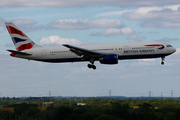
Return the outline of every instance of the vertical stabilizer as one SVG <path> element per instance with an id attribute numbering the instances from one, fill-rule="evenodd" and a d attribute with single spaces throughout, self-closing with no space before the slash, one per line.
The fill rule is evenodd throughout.
<path id="1" fill-rule="evenodd" d="M 37 45 L 28 37 L 17 27 L 11 22 L 6 22 L 5 24 L 8 31 L 15 46 L 17 51 L 21 51 L 27 49 L 31 49 L 36 47 L 40 47 Z"/>

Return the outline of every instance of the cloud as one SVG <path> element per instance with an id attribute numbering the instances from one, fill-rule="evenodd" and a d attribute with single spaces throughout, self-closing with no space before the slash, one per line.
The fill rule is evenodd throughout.
<path id="1" fill-rule="evenodd" d="M 121 30 L 124 35 L 129 35 L 135 32 L 134 31 L 132 28 L 126 27 L 127 28 L 122 28 Z"/>
<path id="2" fill-rule="evenodd" d="M 91 29 L 95 28 L 99 29 L 108 28 L 118 28 L 123 27 L 123 24 L 120 20 L 116 19 L 94 19 L 96 20 L 88 19 L 61 19 L 54 21 L 51 22 L 46 25 L 42 25 L 34 26 L 38 23 L 34 20 L 30 19 L 26 19 L 20 18 L 16 19 L 4 20 L 0 18 L 0 25 L 4 25 L 4 22 L 13 22 L 15 25 L 20 26 L 21 29 L 26 29 L 26 31 L 35 30 L 48 29 L 52 29 L 69 30 L 78 30 Z"/>
<path id="3" fill-rule="evenodd" d="M 172 6 L 156 7 L 141 7 L 136 10 L 129 12 L 123 14 L 124 17 L 128 19 L 139 20 L 149 19 L 158 18 L 162 16 L 165 17 L 166 17 L 168 16 L 163 16 L 164 15 L 158 16 L 159 15 L 163 13 L 161 12 L 170 13 L 173 11 L 175 12 L 179 10 L 178 9 L 180 6 L 180 5 L 172 5 Z"/>
<path id="4" fill-rule="evenodd" d="M 84 43 L 80 41 L 72 38 L 62 38 L 59 36 L 53 35 L 55 36 L 45 37 L 41 38 L 41 39 L 39 43 L 41 44 L 39 45 L 50 45 L 55 44 L 59 45 L 66 44 L 82 44 Z"/>
<path id="5" fill-rule="evenodd" d="M 114 28 L 120 27 L 122 26 L 122 22 L 120 20 L 116 19 L 99 19 L 95 20 L 87 19 L 61 19 L 54 21 L 48 24 L 49 27 L 53 29 L 60 29 L 67 30 L 67 29 L 71 30 L 78 29 L 80 30 L 84 29 L 99 28 L 111 28 L 116 27 Z"/>
<path id="6" fill-rule="evenodd" d="M 178 38 L 164 38 L 160 39 L 154 41 L 165 42 L 169 43 L 173 41 L 180 41 L 180 39 Z"/>
<path id="7" fill-rule="evenodd" d="M 145 66 L 156 66 L 157 64 L 156 59 L 139 59 L 138 62 L 132 62 L 130 65 L 134 67 Z"/>
<path id="8" fill-rule="evenodd" d="M 15 46 L 11 43 L 8 43 L 4 46 L 10 48 Z"/>
<path id="9" fill-rule="evenodd" d="M 25 19 L 20 18 L 16 19 L 6 20 L 0 19 L 0 25 L 3 25 L 4 28 L 4 22 L 12 22 L 19 28 L 23 31 L 26 32 L 38 30 L 56 29 L 61 30 L 77 30 L 92 29 L 96 28 L 97 29 L 101 29 L 112 28 L 118 30 L 117 28 L 120 28 L 124 26 L 122 22 L 120 20 L 116 19 L 94 19 L 96 20 L 88 19 L 61 19 L 54 21 L 51 22 L 46 25 L 35 25 L 38 23 L 34 20 L 30 19 Z M 119 29 L 122 33 L 120 34 L 130 34 L 134 31 L 130 28 L 127 27 L 120 30 L 121 29 Z M 120 33 L 116 33 L 114 34 L 118 34 Z"/>
<path id="10" fill-rule="evenodd" d="M 133 33 L 135 31 L 131 28 L 126 27 L 126 28 L 119 29 L 115 28 L 113 28 L 107 29 L 101 32 L 91 34 L 91 36 L 114 36 L 125 35 L 129 35 Z"/>
<path id="11" fill-rule="evenodd" d="M 128 36 L 127 39 L 136 40 L 140 40 L 145 39 L 145 37 L 140 35 L 133 34 L 133 35 Z"/>
<path id="12" fill-rule="evenodd" d="M 12 22 L 16 25 L 22 28 L 23 29 L 24 28 L 28 29 L 26 28 L 30 29 L 30 26 L 32 30 L 33 27 L 31 27 L 37 23 L 35 20 L 23 18 L 11 19 L 7 20 L 0 18 L 0 26 L 3 26 L 4 28 L 5 24 L 3 23 L 8 22 Z"/>
<path id="13" fill-rule="evenodd" d="M 179 25 L 180 19 L 180 11 L 179 9 L 180 5 L 171 5 L 173 6 L 156 7 L 141 7 L 134 11 L 126 13 L 123 14 L 123 17 L 130 20 L 140 20 L 142 21 L 141 26 L 146 27 L 180 27 L 180 23 Z"/>
<path id="14" fill-rule="evenodd" d="M 100 17 L 111 16 L 121 15 L 125 13 L 135 11 L 133 10 L 124 10 L 122 11 L 115 11 L 111 12 L 101 13 L 97 15 L 96 16 L 96 17 Z"/>
<path id="15" fill-rule="evenodd" d="M 17 19 L 7 20 L 10 21 L 17 25 L 25 25 L 23 26 L 31 25 L 35 25 L 37 22 L 34 20 L 30 19 L 26 19 L 18 18 L 20 19 Z"/>
<path id="16" fill-rule="evenodd" d="M 13 22 L 18 28 L 24 32 L 34 31 L 37 30 L 48 29 L 48 27 L 44 25 L 40 25 L 36 26 L 37 22 L 35 20 L 31 19 L 22 18 L 12 19 L 5 20 L 0 18 L 0 26 L 6 27 L 5 26 L 4 22 Z"/>
<path id="17" fill-rule="evenodd" d="M 2 26 L 6 31 L 5 24 L 3 23 L 8 22 L 12 22 L 21 30 L 26 33 L 27 32 L 34 31 L 38 30 L 47 29 L 47 27 L 42 25 L 36 26 L 35 26 L 37 23 L 35 20 L 23 18 L 12 19 L 6 20 L 0 18 L 0 26 Z"/>
<path id="18" fill-rule="evenodd" d="M 46 0 L 37 0 L 39 1 L 33 0 L 23 0 L 25 1 L 19 0 L 7 0 L 9 1 L 4 1 L 0 3 L 0 6 L 30 6 L 37 7 L 41 6 L 46 7 L 78 7 L 95 6 L 113 6 L 124 7 L 141 6 L 149 6 L 162 5 L 175 4 L 179 4 L 179 1 L 175 0 L 163 0 L 165 1 L 159 0 L 150 0 L 152 1 L 137 0 L 134 2 L 131 1 L 133 0 L 88 0 L 84 1 L 80 0 L 61 0 L 50 0 L 52 1 Z"/>
<path id="19" fill-rule="evenodd" d="M 4 26 L 4 22 L 5 20 L 1 18 L 0 19 L 0 26 Z"/>
<path id="20" fill-rule="evenodd" d="M 23 26 L 31 26 L 36 24 L 37 22 L 35 20 L 23 18 L 11 19 L 7 20 L 0 18 L 0 26 L 4 26 L 4 22 L 12 22 L 16 25 Z"/>

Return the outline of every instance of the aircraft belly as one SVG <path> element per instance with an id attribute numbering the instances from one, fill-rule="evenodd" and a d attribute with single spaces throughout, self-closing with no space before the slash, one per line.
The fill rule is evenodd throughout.
<path id="1" fill-rule="evenodd" d="M 34 59 L 34 60 L 46 62 L 58 63 L 63 62 L 76 62 L 83 61 L 82 58 L 56 58 L 54 59 Z"/>
<path id="2" fill-rule="evenodd" d="M 60 62 L 71 62 L 82 61 L 82 58 L 74 54 L 50 54 L 50 55 L 37 58 L 34 59 L 34 60 L 46 62 L 57 62 L 55 63 Z"/>

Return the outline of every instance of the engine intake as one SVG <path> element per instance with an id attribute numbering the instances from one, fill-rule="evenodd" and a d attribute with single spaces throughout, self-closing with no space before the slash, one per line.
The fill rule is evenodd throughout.
<path id="1" fill-rule="evenodd" d="M 118 55 L 116 54 L 109 54 L 111 55 L 106 55 L 99 59 L 99 62 L 102 64 L 118 64 Z"/>

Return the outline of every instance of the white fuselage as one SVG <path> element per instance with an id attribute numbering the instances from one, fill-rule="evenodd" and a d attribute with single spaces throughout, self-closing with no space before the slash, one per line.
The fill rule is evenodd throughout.
<path id="1" fill-rule="evenodd" d="M 86 49 L 103 53 L 108 54 L 117 54 L 119 60 L 128 59 L 134 59 L 153 58 L 164 57 L 173 53 L 177 50 L 171 46 L 167 46 L 170 44 L 159 42 L 145 42 L 143 43 L 129 43 L 117 44 L 113 44 L 93 45 L 80 45 L 76 47 L 78 47 Z M 14 57 L 24 58 L 25 59 L 41 61 L 46 62 L 72 62 L 85 61 L 89 61 L 87 60 L 83 60 L 82 57 L 83 56 L 78 56 L 78 55 L 70 51 L 70 49 L 66 47 L 62 46 L 58 46 L 54 47 L 39 47 L 27 50 L 22 51 L 33 55 L 30 56 L 16 55 Z M 163 46 L 154 46 L 157 44 L 161 44 Z"/>

